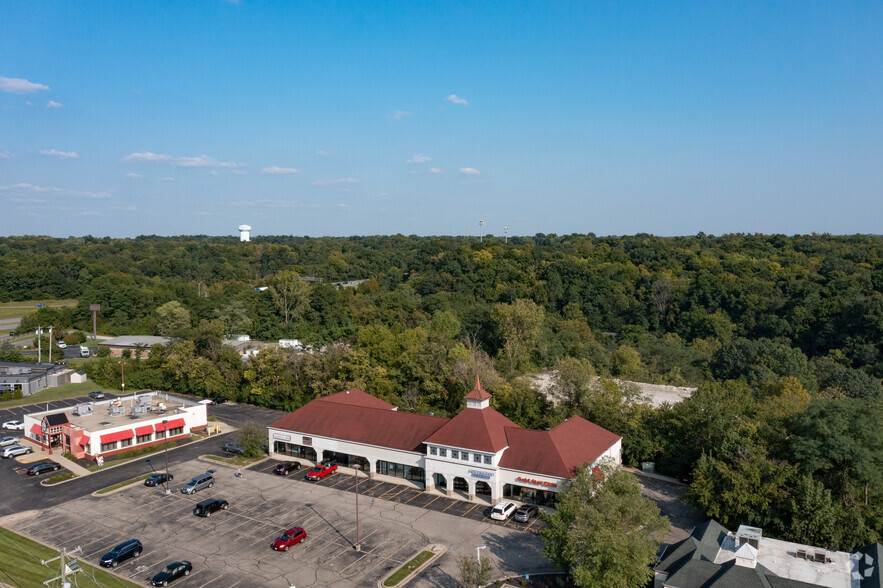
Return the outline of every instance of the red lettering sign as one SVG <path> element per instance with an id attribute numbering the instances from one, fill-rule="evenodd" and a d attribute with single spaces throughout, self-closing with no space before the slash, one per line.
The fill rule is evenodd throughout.
<path id="1" fill-rule="evenodd" d="M 557 488 L 557 483 L 553 482 L 544 481 L 525 478 L 521 477 L 517 477 L 516 480 L 521 482 L 543 486 L 548 487 Z"/>

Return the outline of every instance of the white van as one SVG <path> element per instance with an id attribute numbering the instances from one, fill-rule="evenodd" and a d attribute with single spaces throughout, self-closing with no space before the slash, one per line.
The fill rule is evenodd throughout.
<path id="1" fill-rule="evenodd" d="M 88 347 L 84 346 L 80 346 L 80 351 L 81 357 L 86 358 L 90 357 L 90 351 Z"/>

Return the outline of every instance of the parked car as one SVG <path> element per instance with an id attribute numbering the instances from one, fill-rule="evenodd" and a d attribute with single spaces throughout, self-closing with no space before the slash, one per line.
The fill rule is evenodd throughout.
<path id="1" fill-rule="evenodd" d="M 28 476 L 34 476 L 49 472 L 57 471 L 61 469 L 61 466 L 59 464 L 52 462 L 41 462 L 36 464 L 31 465 L 26 471 Z"/>
<path id="2" fill-rule="evenodd" d="M 227 400 L 226 398 L 222 397 L 216 397 L 212 398 L 212 403 L 216 405 L 224 404 Z"/>
<path id="3" fill-rule="evenodd" d="M 191 494 L 205 488 L 212 488 L 214 480 L 213 474 L 215 470 L 210 470 L 204 474 L 198 475 L 193 478 L 181 488 L 181 492 L 185 494 Z"/>
<path id="4" fill-rule="evenodd" d="M 194 515 L 209 518 L 213 512 L 217 512 L 219 510 L 227 510 L 229 507 L 228 501 L 221 499 L 209 499 L 197 503 L 193 510 Z"/>
<path id="5" fill-rule="evenodd" d="M 101 391 L 100 390 L 96 390 L 89 393 L 89 397 L 93 399 L 103 399 L 105 398 L 105 394 Z"/>
<path id="6" fill-rule="evenodd" d="M 66 342 L 62 341 L 58 341 L 57 343 L 57 347 L 61 349 L 66 349 L 67 345 Z"/>
<path id="7" fill-rule="evenodd" d="M 273 473 L 280 475 L 287 475 L 292 472 L 300 470 L 301 464 L 297 462 L 285 462 L 279 464 L 274 468 Z"/>
<path id="8" fill-rule="evenodd" d="M 305 478 L 312 481 L 317 481 L 323 479 L 331 474 L 338 469 L 338 465 L 336 463 L 329 465 L 320 464 L 310 469 Z"/>
<path id="9" fill-rule="evenodd" d="M 136 539 L 131 539 L 117 545 L 101 557 L 99 561 L 100 565 L 104 567 L 117 567 L 118 564 L 132 557 L 137 557 L 142 553 L 143 549 L 142 543 Z"/>
<path id="10" fill-rule="evenodd" d="M 6 446 L 18 444 L 21 438 L 14 436 L 5 436 L 0 439 L 0 447 L 4 447 Z"/>
<path id="11" fill-rule="evenodd" d="M 278 538 L 274 542 L 271 547 L 275 550 L 280 551 L 288 551 L 289 547 L 297 544 L 305 540 L 307 536 L 306 531 L 300 527 L 295 527 L 286 531 Z"/>
<path id="12" fill-rule="evenodd" d="M 228 442 L 223 445 L 222 449 L 226 452 L 241 455 L 244 453 L 244 448 L 237 443 L 233 442 Z"/>
<path id="13" fill-rule="evenodd" d="M 514 518 L 517 522 L 521 522 L 525 523 L 529 521 L 538 515 L 539 511 L 537 506 L 533 505 L 524 505 L 515 512 Z"/>
<path id="14" fill-rule="evenodd" d="M 188 576 L 192 570 L 192 564 L 188 561 L 177 561 L 169 564 L 159 573 L 154 576 L 151 580 L 151 585 L 156 586 L 167 586 L 169 582 L 183 576 Z"/>
<path id="15" fill-rule="evenodd" d="M 32 453 L 32 449 L 30 447 L 26 447 L 19 445 L 11 445 L 3 448 L 0 454 L 4 458 L 10 458 L 31 453 Z"/>
<path id="16" fill-rule="evenodd" d="M 514 502 L 505 501 L 497 504 L 492 508 L 490 516 L 491 519 L 504 521 L 511 517 L 516 510 L 517 506 Z"/>
<path id="17" fill-rule="evenodd" d="M 145 480 L 144 485 L 149 487 L 153 487 L 164 484 L 168 481 L 174 480 L 174 476 L 172 474 L 160 473 L 154 473 Z"/>
<path id="18" fill-rule="evenodd" d="M 14 420 L 3 422 L 2 427 L 6 429 L 19 430 L 24 430 L 24 424 L 22 421 Z"/>
<path id="19" fill-rule="evenodd" d="M 14 331 L 10 331 L 8 334 L 9 337 L 14 337 L 18 334 Z"/>

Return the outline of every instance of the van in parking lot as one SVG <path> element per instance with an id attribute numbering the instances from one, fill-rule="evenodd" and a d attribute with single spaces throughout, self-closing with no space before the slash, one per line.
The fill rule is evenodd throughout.
<path id="1" fill-rule="evenodd" d="M 194 477 L 180 489 L 183 494 L 191 494 L 205 488 L 212 488 L 214 480 L 213 474 L 216 470 L 210 470 L 205 473 Z"/>

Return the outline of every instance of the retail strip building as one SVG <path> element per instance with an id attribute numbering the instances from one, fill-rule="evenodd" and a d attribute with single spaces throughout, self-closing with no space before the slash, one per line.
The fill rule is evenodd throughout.
<path id="1" fill-rule="evenodd" d="M 357 465 L 372 476 L 381 475 L 401 478 L 422 489 L 463 495 L 470 500 L 495 503 L 506 498 L 541 504 L 553 503 L 562 482 L 574 476 L 577 467 L 609 459 L 616 465 L 621 465 L 621 437 L 578 416 L 574 416 L 550 430 L 533 430 L 520 427 L 489 406 L 491 396 L 476 379 L 476 386 L 465 398 L 468 407 L 453 418 L 398 412 L 396 407 L 358 389 L 352 389 L 314 400 L 269 426 L 269 445 L 275 457 L 290 456 L 314 462 L 332 459 L 345 468 Z"/>

